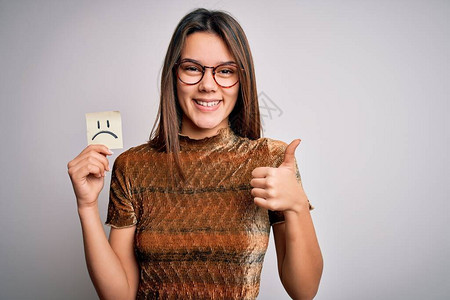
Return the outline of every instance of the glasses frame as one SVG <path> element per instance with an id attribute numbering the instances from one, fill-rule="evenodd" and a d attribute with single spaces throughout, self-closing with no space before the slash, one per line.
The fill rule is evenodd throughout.
<path id="1" fill-rule="evenodd" d="M 233 84 L 229 86 L 224 86 L 218 83 L 215 76 L 216 74 L 215 72 L 217 68 L 226 65 L 231 65 L 236 66 L 238 70 L 244 71 L 244 69 L 243 68 L 239 68 L 238 64 L 237 64 L 233 62 L 228 62 L 220 64 L 216 66 L 205 66 L 201 64 L 197 61 L 190 59 L 184 59 L 174 64 L 174 67 L 177 78 L 183 83 L 187 85 L 195 85 L 199 83 L 203 78 L 207 69 L 212 69 L 212 73 L 213 77 L 214 80 L 217 85 L 223 88 L 230 88 L 234 86 L 240 81 L 240 77 L 238 72 L 238 77 L 237 81 Z M 199 80 L 195 83 L 188 83 L 183 81 L 180 77 L 178 73 L 178 69 L 179 65 L 186 62 L 191 62 L 201 66 L 202 70 L 202 74 Z"/>

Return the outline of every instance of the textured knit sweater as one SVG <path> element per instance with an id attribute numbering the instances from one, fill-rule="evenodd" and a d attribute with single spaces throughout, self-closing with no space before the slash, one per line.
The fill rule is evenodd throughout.
<path id="1" fill-rule="evenodd" d="M 140 278 L 137 299 L 254 299 L 258 296 L 261 270 L 269 239 L 270 225 L 284 221 L 283 213 L 268 211 L 255 205 L 251 193 L 251 172 L 257 167 L 278 167 L 283 161 L 286 143 L 265 138 L 251 140 L 238 136 L 229 128 L 224 128 L 212 137 L 196 140 L 180 134 L 180 162 L 186 179 L 183 183 L 174 184 L 169 173 L 168 156 L 165 152 L 160 152 L 145 144 L 130 149 L 121 154 L 115 161 L 112 174 L 108 212 L 106 224 L 118 228 L 136 226 L 135 237 L 135 253 L 140 271 Z M 297 180 L 301 179 L 297 168 Z"/>

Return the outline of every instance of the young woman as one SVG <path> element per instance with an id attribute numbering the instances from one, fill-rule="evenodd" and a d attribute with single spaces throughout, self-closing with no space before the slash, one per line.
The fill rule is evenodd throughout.
<path id="1" fill-rule="evenodd" d="M 260 137 L 261 131 L 253 62 L 246 36 L 236 20 L 224 12 L 198 9 L 185 16 L 175 30 L 166 55 L 162 76 L 159 116 L 149 142 L 125 151 L 115 161 L 112 173 L 108 214 L 106 223 L 112 227 L 108 242 L 99 215 L 97 200 L 104 183 L 105 171 L 110 171 L 107 156 L 112 153 L 103 145 L 90 145 L 68 164 L 68 170 L 75 192 L 82 229 L 88 270 L 100 298 L 107 299 L 255 299 L 258 294 L 261 268 L 268 243 L 270 225 L 273 229 L 280 277 L 288 294 L 295 299 L 312 299 L 317 291 L 322 271 L 322 258 L 310 213 L 311 207 L 303 189 L 293 152 L 301 141 L 295 140 L 289 145 L 279 141 Z"/>

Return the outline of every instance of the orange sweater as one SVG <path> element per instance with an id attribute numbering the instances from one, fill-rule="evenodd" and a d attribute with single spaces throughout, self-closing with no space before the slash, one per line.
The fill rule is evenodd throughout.
<path id="1" fill-rule="evenodd" d="M 216 136 L 198 140 L 180 135 L 180 158 L 186 181 L 180 184 L 171 183 L 166 153 L 157 151 L 146 144 L 129 149 L 120 155 L 115 161 L 112 174 L 109 205 L 106 224 L 118 228 L 136 225 L 135 251 L 140 270 L 140 280 L 137 299 L 255 299 L 258 295 L 261 270 L 269 239 L 270 225 L 285 220 L 282 213 L 268 211 L 255 205 L 250 192 L 251 173 L 254 168 L 263 166 L 278 167 L 284 159 L 285 143 L 265 138 L 251 140 L 235 135 L 230 128 L 220 129 Z"/>

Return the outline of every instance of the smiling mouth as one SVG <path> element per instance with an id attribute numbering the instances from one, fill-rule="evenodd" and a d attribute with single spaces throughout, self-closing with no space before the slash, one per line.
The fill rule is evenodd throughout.
<path id="1" fill-rule="evenodd" d="M 92 140 L 96 139 L 94 138 L 96 137 L 100 134 L 104 133 L 112 135 L 114 138 L 118 138 L 119 137 L 112 132 L 108 131 L 101 131 L 97 133 L 92 137 Z"/>
<path id="2" fill-rule="evenodd" d="M 214 101 L 206 101 L 194 100 L 197 104 L 205 107 L 212 107 L 218 105 L 220 102 L 220 100 Z"/>

